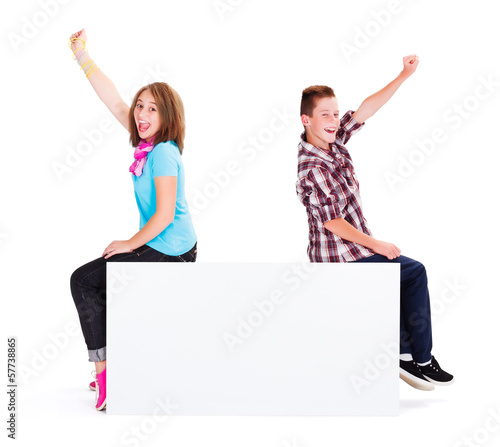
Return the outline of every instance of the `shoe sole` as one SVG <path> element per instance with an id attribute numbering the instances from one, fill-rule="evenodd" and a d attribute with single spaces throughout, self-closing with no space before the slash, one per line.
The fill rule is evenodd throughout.
<path id="1" fill-rule="evenodd" d="M 419 390 L 426 391 L 431 391 L 435 389 L 434 385 L 431 382 L 420 379 L 411 375 L 401 368 L 400 369 L 400 373 L 399 375 L 401 379 L 411 386 Z"/>
<path id="2" fill-rule="evenodd" d="M 445 382 L 441 382 L 434 380 L 429 377 L 425 375 L 423 376 L 431 383 L 440 386 L 448 386 L 453 384 L 454 382 L 454 377 L 451 381 Z"/>
<path id="3" fill-rule="evenodd" d="M 100 407 L 96 407 L 96 410 L 99 411 L 100 411 L 106 408 L 106 397 L 105 400 L 103 402 Z"/>

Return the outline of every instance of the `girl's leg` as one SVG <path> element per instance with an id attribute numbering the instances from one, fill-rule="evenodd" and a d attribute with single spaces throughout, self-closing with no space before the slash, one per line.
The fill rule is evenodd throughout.
<path id="1" fill-rule="evenodd" d="M 103 362 L 106 358 L 106 260 L 102 257 L 94 260 L 80 267 L 72 274 L 70 282 L 72 296 L 78 313 L 81 326 L 89 356 L 89 361 L 98 362 Z"/>
<path id="2" fill-rule="evenodd" d="M 106 366 L 106 360 L 98 362 L 95 362 L 95 368 L 96 374 L 100 374 L 101 372 L 105 370 Z"/>
<path id="3" fill-rule="evenodd" d="M 105 368 L 106 352 L 106 262 L 196 262 L 197 246 L 196 244 L 187 252 L 178 256 L 172 256 L 166 255 L 148 246 L 144 245 L 129 253 L 118 254 L 106 259 L 100 257 L 80 267 L 72 274 L 70 283 L 72 295 L 78 312 L 82 330 L 89 354 L 89 361 L 96 362 L 96 372 L 98 373 Z"/>
<path id="4" fill-rule="evenodd" d="M 96 259 L 80 267 L 72 274 L 70 282 L 71 290 L 73 298 L 79 317 L 82 330 L 87 347 L 89 356 L 89 361 L 96 362 L 96 371 L 104 369 L 101 362 L 105 362 L 106 358 L 106 262 L 113 262 L 136 261 L 140 258 L 135 252 L 118 254 L 106 259 L 102 257 Z"/>

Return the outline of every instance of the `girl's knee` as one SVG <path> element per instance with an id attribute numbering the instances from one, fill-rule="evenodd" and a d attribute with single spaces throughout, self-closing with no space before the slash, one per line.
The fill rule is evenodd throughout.
<path id="1" fill-rule="evenodd" d="M 83 269 L 84 268 L 80 267 L 73 272 L 70 278 L 70 285 L 72 288 L 76 285 L 79 284 L 83 275 Z"/>

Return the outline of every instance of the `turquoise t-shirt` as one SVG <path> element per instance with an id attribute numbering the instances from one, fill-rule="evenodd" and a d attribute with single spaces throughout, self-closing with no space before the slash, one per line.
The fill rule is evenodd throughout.
<path id="1" fill-rule="evenodd" d="M 180 152 L 175 142 L 170 141 L 157 144 L 149 153 L 141 176 L 138 177 L 132 174 L 135 196 L 140 215 L 140 230 L 146 224 L 156 211 L 156 193 L 154 181 L 154 177 L 163 176 L 177 176 L 177 189 L 174 219 L 160 234 L 146 244 L 151 247 L 167 255 L 176 256 L 186 253 L 193 247 L 197 240 L 186 200 L 184 188 L 185 177 L 183 164 Z"/>

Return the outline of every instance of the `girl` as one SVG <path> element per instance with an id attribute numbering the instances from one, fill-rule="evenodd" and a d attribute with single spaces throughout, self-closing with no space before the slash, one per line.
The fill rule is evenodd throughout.
<path id="1" fill-rule="evenodd" d="M 130 108 L 122 99 L 113 83 L 96 65 L 86 50 L 86 33 L 83 29 L 71 35 L 69 45 L 75 58 L 99 97 L 115 117 L 130 133 L 130 142 L 135 149 L 134 161 L 130 167 L 136 200 L 140 216 L 140 230 L 128 240 L 113 241 L 104 249 L 102 256 L 78 268 L 71 276 L 71 291 L 78 313 L 89 356 L 89 361 L 95 362 L 95 381 L 90 384 L 91 389 L 96 389 L 95 407 L 98 411 L 106 407 L 106 265 L 107 261 L 120 262 L 195 262 L 197 254 L 197 241 L 184 192 L 184 170 L 181 156 L 185 131 L 184 108 L 179 96 L 168 84 L 159 82 L 146 85 L 137 92 Z"/>

